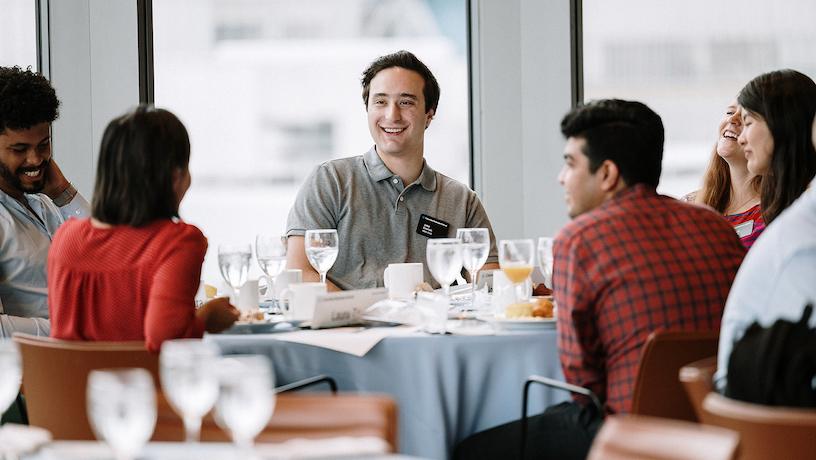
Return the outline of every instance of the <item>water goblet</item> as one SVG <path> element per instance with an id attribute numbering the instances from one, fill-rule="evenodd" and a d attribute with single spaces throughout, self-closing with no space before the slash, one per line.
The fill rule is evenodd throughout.
<path id="1" fill-rule="evenodd" d="M 155 427 L 157 412 L 153 378 L 147 370 L 139 368 L 126 368 L 122 369 L 94 370 L 88 374 L 87 389 L 87 411 L 91 427 L 97 438 L 107 443 L 113 450 L 117 459 L 122 460 L 134 458 L 151 436 Z"/>
<path id="2" fill-rule="evenodd" d="M 16 343 L 9 339 L 0 340 L 0 415 L 4 412 L 16 398 L 20 387 L 22 374 L 20 355 Z"/>
<path id="3" fill-rule="evenodd" d="M 228 244 L 223 244 L 218 246 L 218 259 L 220 272 L 226 283 L 233 289 L 234 299 L 233 304 L 237 306 L 240 287 L 243 285 L 247 278 L 250 265 L 251 255 L 251 248 L 249 244 L 240 244 L 236 245 Z"/>
<path id="4" fill-rule="evenodd" d="M 428 268 L 435 280 L 439 283 L 443 290 L 444 295 L 449 298 L 450 285 L 461 271 L 463 266 L 461 241 L 457 238 L 440 238 L 438 239 L 428 239 L 426 249 L 426 260 Z"/>
<path id="5" fill-rule="evenodd" d="M 517 240 L 501 240 L 499 243 L 499 261 L 500 267 L 507 278 L 514 284 L 515 302 L 523 300 L 524 295 L 519 293 L 520 289 L 533 270 L 534 250 L 533 240 L 529 239 L 521 239 Z"/>
<path id="6" fill-rule="evenodd" d="M 250 457 L 254 438 L 265 428 L 274 410 L 276 400 L 274 377 L 269 359 L 261 355 L 229 355 L 218 360 L 219 394 L 216 405 L 215 417 L 216 423 L 229 433 L 235 445 Z"/>
<path id="7" fill-rule="evenodd" d="M 258 264 L 265 275 L 266 287 L 264 298 L 268 300 L 274 298 L 274 284 L 277 277 L 285 268 L 287 251 L 286 239 L 285 236 L 260 234 L 256 236 L 255 245 L 255 253 Z"/>
<path id="8" fill-rule="evenodd" d="M 552 289 L 553 261 L 553 238 L 549 237 L 540 237 L 538 240 L 537 249 L 539 266 L 544 277 L 544 284 L 547 288 Z"/>
<path id="9" fill-rule="evenodd" d="M 186 442 L 195 442 L 199 440 L 202 417 L 213 407 L 218 395 L 218 380 L 213 367 L 220 353 L 216 345 L 197 339 L 177 339 L 165 341 L 162 345 L 160 355 L 160 373 L 162 389 L 171 407 L 181 416 L 184 423 Z"/>
<path id="10" fill-rule="evenodd" d="M 320 274 L 320 281 L 326 283 L 327 272 L 331 269 L 337 259 L 339 248 L 338 235 L 336 229 L 317 229 L 315 230 L 307 230 L 305 234 L 305 251 L 308 259 L 313 268 Z"/>
<path id="11" fill-rule="evenodd" d="M 471 290 L 472 296 L 471 309 L 476 311 L 476 282 L 479 270 L 484 266 L 490 250 L 490 240 L 489 231 L 485 228 L 461 228 L 457 230 L 457 237 L 462 241 L 462 252 L 463 266 L 470 276 L 472 288 Z"/>

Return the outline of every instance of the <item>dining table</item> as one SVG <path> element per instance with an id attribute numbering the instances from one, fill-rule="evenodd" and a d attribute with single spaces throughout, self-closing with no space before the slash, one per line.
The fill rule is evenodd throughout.
<path id="1" fill-rule="evenodd" d="M 460 329 L 451 334 L 427 334 L 415 328 L 347 328 L 281 333 L 209 334 L 204 338 L 218 345 L 223 354 L 261 354 L 270 358 L 278 386 L 319 375 L 327 375 L 336 381 L 339 391 L 348 392 L 387 394 L 396 400 L 398 407 L 398 450 L 401 454 L 434 459 L 450 459 L 457 443 L 473 434 L 521 418 L 523 384 L 530 375 L 539 375 L 563 380 L 557 351 L 555 323 L 516 330 L 498 330 L 482 327 L 475 333 Z M 545 386 L 532 387 L 528 406 L 531 415 L 570 397 L 565 393 Z"/>

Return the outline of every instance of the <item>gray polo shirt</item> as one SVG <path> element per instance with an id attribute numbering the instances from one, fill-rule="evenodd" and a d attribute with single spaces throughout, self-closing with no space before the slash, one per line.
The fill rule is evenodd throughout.
<path id="1" fill-rule="evenodd" d="M 425 264 L 425 280 L 438 288 L 425 263 L 427 237 L 416 232 L 421 214 L 449 223 L 448 237 L 455 237 L 457 228 L 488 228 L 491 239 L 491 249 L 487 263 L 497 262 L 496 242 L 489 220 L 476 193 L 464 185 L 432 169 L 426 162 L 418 179 L 406 187 L 400 178 L 389 170 L 373 148 L 363 155 L 326 162 L 317 167 L 300 189 L 287 221 L 287 236 L 303 236 L 308 229 L 338 229 L 339 251 L 337 260 L 328 274 L 328 279 L 342 289 L 357 289 L 383 286 L 383 272 L 388 263 L 419 262 Z"/>

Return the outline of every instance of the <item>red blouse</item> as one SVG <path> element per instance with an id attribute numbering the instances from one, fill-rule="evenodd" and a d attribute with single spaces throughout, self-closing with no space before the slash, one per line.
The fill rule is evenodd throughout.
<path id="1" fill-rule="evenodd" d="M 49 292 L 48 296 L 52 337 L 70 340 L 113 341 L 144 340 L 149 350 L 158 351 L 163 341 L 175 338 L 202 337 L 205 324 L 195 316 L 194 296 L 199 285 L 201 268 L 207 247 L 207 240 L 196 226 L 161 219 L 144 227 L 116 226 L 106 229 L 93 227 L 88 219 L 70 219 L 59 228 L 53 239 L 47 263 Z"/>

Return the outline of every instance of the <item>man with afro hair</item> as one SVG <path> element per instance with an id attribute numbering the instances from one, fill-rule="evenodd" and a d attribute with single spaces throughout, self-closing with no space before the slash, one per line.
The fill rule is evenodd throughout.
<path id="1" fill-rule="evenodd" d="M 46 262 L 52 236 L 59 226 L 71 216 L 88 216 L 89 204 L 64 176 L 52 157 L 51 146 L 51 123 L 57 118 L 59 102 L 52 86 L 42 75 L 16 67 L 0 67 L 0 338 L 10 336 L 14 331 L 48 336 L 49 330 L 46 273 Z"/>

